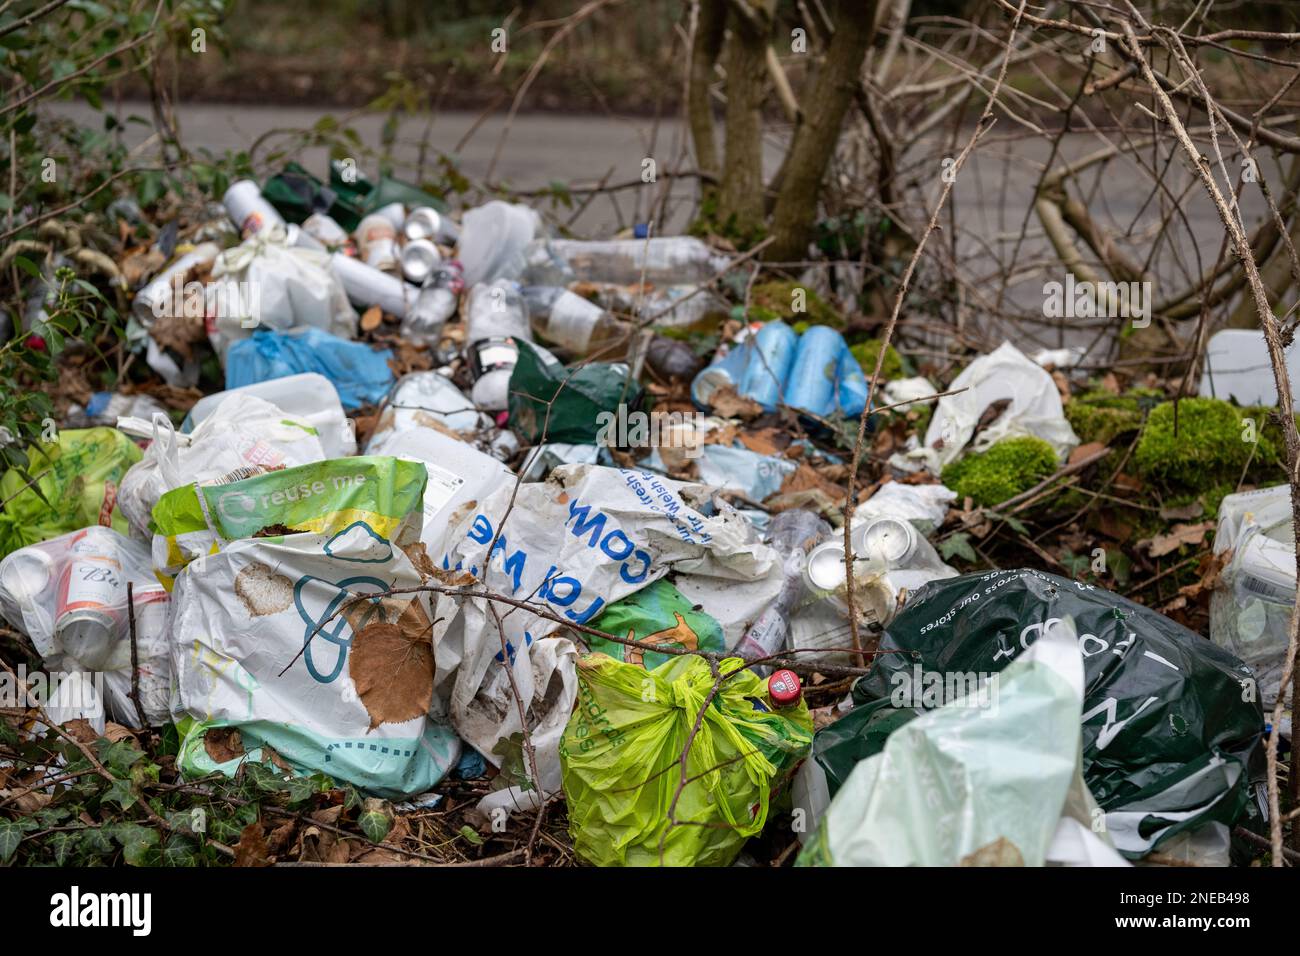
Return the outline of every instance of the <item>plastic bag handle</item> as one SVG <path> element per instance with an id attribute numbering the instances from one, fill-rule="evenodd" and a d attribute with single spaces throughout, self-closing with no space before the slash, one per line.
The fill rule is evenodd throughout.
<path id="1" fill-rule="evenodd" d="M 169 417 L 160 411 L 152 414 L 153 440 L 160 452 L 158 466 L 167 488 L 176 488 L 185 483 L 181 478 L 178 443 L 175 429 Z"/>

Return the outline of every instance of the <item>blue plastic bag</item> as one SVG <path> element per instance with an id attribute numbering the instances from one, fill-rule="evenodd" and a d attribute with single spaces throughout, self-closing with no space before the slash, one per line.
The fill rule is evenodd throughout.
<path id="1" fill-rule="evenodd" d="M 259 330 L 250 338 L 234 343 L 226 356 L 226 388 L 231 389 L 305 372 L 319 372 L 332 382 L 345 409 L 354 409 L 366 404 L 377 404 L 388 392 L 395 379 L 387 363 L 392 356 L 391 350 L 376 350 L 364 343 L 342 339 L 313 327 L 282 332 Z"/>

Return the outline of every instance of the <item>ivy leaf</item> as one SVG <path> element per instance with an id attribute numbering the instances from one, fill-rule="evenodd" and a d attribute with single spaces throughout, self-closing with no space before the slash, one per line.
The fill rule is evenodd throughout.
<path id="1" fill-rule="evenodd" d="M 144 757 L 144 753 L 125 739 L 110 743 L 102 738 L 97 743 L 100 759 L 104 766 L 116 775 L 125 776 L 129 774 L 131 766 Z"/>
<path id="2" fill-rule="evenodd" d="M 24 828 L 21 821 L 0 820 L 0 863 L 7 863 L 12 860 L 23 837 Z"/>
<path id="3" fill-rule="evenodd" d="M 167 866 L 193 867 L 198 865 L 198 853 L 192 841 L 177 835 L 172 835 L 168 840 L 162 852 L 162 863 Z"/>
<path id="4" fill-rule="evenodd" d="M 157 849 L 160 839 L 157 831 L 135 823 L 122 823 L 113 827 L 113 838 L 123 847 L 123 857 L 128 864 L 134 866 L 149 866 L 155 864 L 158 856 Z"/>
<path id="5" fill-rule="evenodd" d="M 76 833 L 60 831 L 50 834 L 48 844 L 53 851 L 55 864 L 61 867 L 67 865 L 79 842 Z"/>
<path id="6" fill-rule="evenodd" d="M 101 798 L 101 802 L 115 802 L 124 810 L 128 809 L 137 802 L 138 798 L 129 780 L 117 778 L 113 780 L 104 792 Z"/>
<path id="7" fill-rule="evenodd" d="M 475 845 L 482 845 L 484 841 L 483 837 L 475 829 L 466 823 L 459 829 L 459 834 L 471 843 Z"/>
<path id="8" fill-rule="evenodd" d="M 114 851 L 111 835 L 102 828 L 96 827 L 91 827 L 81 831 L 78 835 L 78 842 L 83 853 L 91 857 L 106 857 Z"/>
<path id="9" fill-rule="evenodd" d="M 392 827 L 392 817 L 391 812 L 384 801 L 376 798 L 366 798 L 364 808 L 358 819 L 358 823 L 362 831 L 372 843 L 381 843 Z"/>
<path id="10" fill-rule="evenodd" d="M 970 534 L 963 532 L 956 532 L 939 544 L 941 555 L 946 560 L 951 560 L 955 555 L 972 564 L 977 561 L 976 555 L 970 543 Z"/>

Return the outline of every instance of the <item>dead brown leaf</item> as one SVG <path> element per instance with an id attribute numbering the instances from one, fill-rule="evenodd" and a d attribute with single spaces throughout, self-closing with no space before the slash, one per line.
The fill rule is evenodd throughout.
<path id="1" fill-rule="evenodd" d="M 416 718 L 427 711 L 433 693 L 434 661 L 429 633 L 418 634 L 418 627 L 403 628 L 395 624 L 375 622 L 356 632 L 349 656 L 349 673 L 370 718 L 371 731 L 384 723 L 400 723 Z"/>
<path id="2" fill-rule="evenodd" d="M 1106 449 L 1107 446 L 1098 442 L 1090 442 L 1076 447 L 1070 454 L 1067 464 L 1072 465 Z"/>
<path id="3" fill-rule="evenodd" d="M 1174 552 L 1184 545 L 1200 545 L 1204 540 L 1206 533 L 1214 529 L 1215 523 L 1211 521 L 1195 524 L 1175 524 L 1169 533 L 1139 542 L 1137 547 L 1141 548 L 1145 545 L 1151 559 Z"/>
<path id="4" fill-rule="evenodd" d="M 790 443 L 788 433 L 773 427 L 744 432 L 739 432 L 736 436 L 744 447 L 751 451 L 765 455 L 779 455 Z"/>
<path id="5" fill-rule="evenodd" d="M 187 361 L 193 359 L 195 346 L 209 341 L 203 317 L 183 314 L 175 315 L 168 313 L 156 319 L 148 332 L 162 349 L 171 349 Z"/>
<path id="6" fill-rule="evenodd" d="M 781 487 L 780 494 L 787 495 L 796 492 L 813 490 L 823 492 L 831 501 L 842 502 L 846 493 L 843 487 L 827 479 L 815 468 L 805 462 L 801 462 L 793 473 L 787 476 Z"/>
<path id="7" fill-rule="evenodd" d="M 223 763 L 244 756 L 245 752 L 240 733 L 237 728 L 212 728 L 206 731 L 204 738 L 205 749 L 209 756 L 217 763 Z"/>
<path id="8" fill-rule="evenodd" d="M 258 867 L 270 865 L 270 852 L 264 834 L 262 826 L 259 822 L 254 821 L 242 829 L 238 843 L 235 847 L 235 865 L 245 867 Z"/>
<path id="9" fill-rule="evenodd" d="M 65 731 L 76 740 L 84 744 L 93 743 L 99 736 L 98 732 L 90 725 L 89 721 L 83 718 L 77 718 L 65 722 L 62 726 Z"/>
<path id="10" fill-rule="evenodd" d="M 719 388 L 714 392 L 710 400 L 713 413 L 721 418 L 739 418 L 743 420 L 752 420 L 763 416 L 763 408 L 754 400 L 738 394 L 733 386 L 726 385 Z"/>
<path id="11" fill-rule="evenodd" d="M 1199 517 L 1204 513 L 1204 505 L 1199 499 L 1188 504 L 1176 507 L 1166 506 L 1160 508 L 1159 515 L 1162 519 L 1172 521 L 1189 521 Z"/>
<path id="12" fill-rule="evenodd" d="M 360 319 L 360 328 L 364 331 L 368 332 L 372 331 L 380 326 L 383 320 L 382 308 L 378 305 L 373 305 L 364 311 Z"/>

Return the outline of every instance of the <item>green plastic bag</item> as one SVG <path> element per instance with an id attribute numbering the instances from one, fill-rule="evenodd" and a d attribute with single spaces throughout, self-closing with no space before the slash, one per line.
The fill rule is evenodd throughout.
<path id="1" fill-rule="evenodd" d="M 720 652 L 725 651 L 725 637 L 720 624 L 711 616 L 699 610 L 666 579 L 661 579 L 611 605 L 590 624 L 596 630 L 649 644 L 662 644 L 685 650 Z M 670 660 L 674 655 L 658 653 L 585 634 L 581 637 L 593 650 L 625 662 L 652 669 Z"/>
<path id="2" fill-rule="evenodd" d="M 29 450 L 28 475 L 36 479 L 39 495 L 14 468 L 0 477 L 0 537 L 0 558 L 24 546 L 94 525 L 107 525 L 125 536 L 129 533 L 128 523 L 116 506 L 117 487 L 126 471 L 143 456 L 140 449 L 128 436 L 111 427 L 59 431 L 56 442 L 34 444 Z"/>
<path id="3" fill-rule="evenodd" d="M 1251 670 L 1237 658 L 1163 615 L 1100 588 L 1034 570 L 1024 569 L 962 576 L 928 584 L 918 592 L 887 629 L 871 672 L 854 685 L 853 697 L 862 705 L 818 734 L 815 751 L 834 793 L 860 760 L 879 750 L 881 721 L 906 722 L 913 706 L 931 707 L 924 698 L 901 701 L 898 694 L 933 674 L 945 682 L 955 675 L 996 674 L 1067 616 L 1074 621 L 1084 662 L 1086 685 L 1082 719 L 1084 777 L 1106 817 L 1106 826 L 1120 852 L 1138 858 L 1176 834 L 1213 821 L 1259 826 L 1264 818 L 1263 716 Z"/>
<path id="4" fill-rule="evenodd" d="M 708 662 L 694 655 L 680 655 L 650 671 L 596 653 L 579 659 L 577 705 L 559 745 L 563 780 L 574 847 L 585 860 L 600 866 L 725 866 L 732 862 L 748 838 L 761 831 L 767 820 L 770 794 L 784 784 L 811 746 L 812 722 L 805 703 L 777 711 L 770 702 L 765 683 L 748 669 L 727 678 L 710 704 L 689 751 L 686 772 L 689 782 L 682 790 L 675 809 L 676 827 L 668 817 L 680 779 L 679 762 L 696 719 L 715 681 Z M 744 661 L 731 657 L 718 664 L 723 675 L 742 670 Z"/>
<path id="5" fill-rule="evenodd" d="M 634 380 L 629 382 L 626 366 L 596 362 L 584 365 L 575 370 L 568 369 L 545 349 L 522 340 L 517 340 L 518 358 L 510 379 L 509 409 L 511 428 L 531 443 L 547 442 L 595 444 L 602 429 L 602 413 L 613 414 L 622 402 L 630 411 L 639 408 L 644 389 Z"/>

